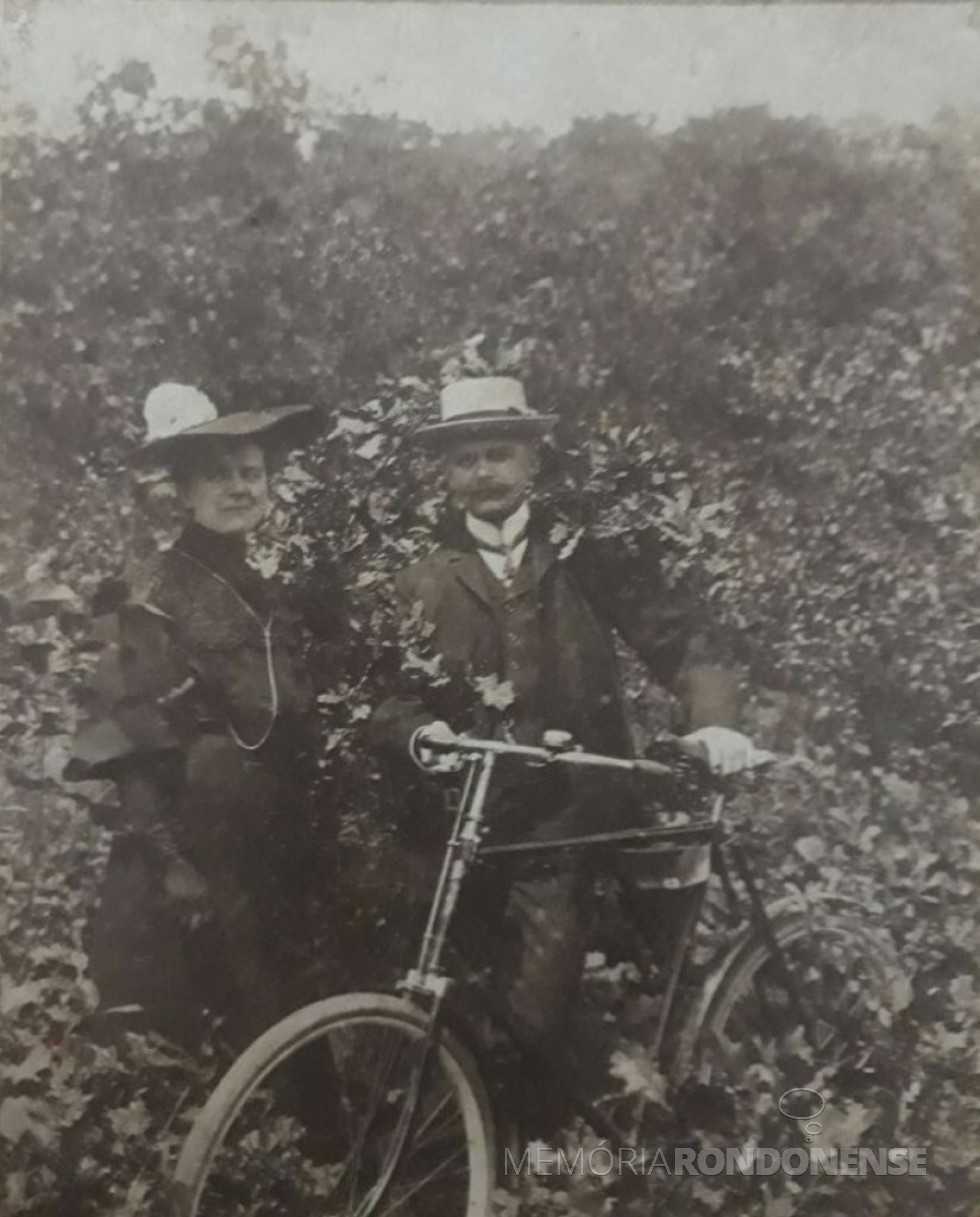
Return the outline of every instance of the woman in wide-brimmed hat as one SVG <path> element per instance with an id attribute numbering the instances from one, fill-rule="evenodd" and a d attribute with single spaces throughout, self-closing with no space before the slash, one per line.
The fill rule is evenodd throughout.
<path id="1" fill-rule="evenodd" d="M 145 406 L 147 438 L 135 461 L 169 470 L 189 519 L 180 536 L 122 584 L 102 617 L 103 652 L 67 775 L 73 779 L 110 778 L 118 784 L 120 798 L 107 877 L 89 936 L 90 963 L 106 1022 L 132 1019 L 186 1042 L 199 1038 L 214 1015 L 231 1041 L 241 1044 L 305 998 L 309 869 L 312 858 L 309 790 L 314 772 L 310 639 L 275 582 L 264 578 L 246 562 L 246 541 L 269 511 L 269 452 L 295 444 L 312 411 L 303 405 L 220 415 L 202 391 L 166 383 L 151 391 Z"/>

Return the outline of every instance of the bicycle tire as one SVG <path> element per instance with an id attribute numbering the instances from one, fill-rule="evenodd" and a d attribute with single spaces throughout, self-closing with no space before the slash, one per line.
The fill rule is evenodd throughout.
<path id="1" fill-rule="evenodd" d="M 774 938 L 785 953 L 790 970 L 800 971 L 799 944 L 812 947 L 811 961 L 829 958 L 828 940 L 832 939 L 852 954 L 862 970 L 859 983 L 850 985 L 863 1007 L 859 1016 L 828 992 L 816 1019 L 826 1042 L 812 1048 L 812 1059 L 804 1064 L 815 1076 L 838 1078 L 828 1083 L 839 1099 L 845 1097 L 839 1083 L 849 1068 L 855 1078 L 859 1073 L 853 1059 L 845 1066 L 849 1049 L 854 1058 L 869 1057 L 870 1028 L 874 1026 L 874 1051 L 884 1052 L 888 1034 L 901 1004 L 901 969 L 890 943 L 861 925 L 815 919 L 811 914 L 783 914 L 772 921 Z M 757 933 L 749 933 L 728 956 L 726 966 L 710 993 L 689 1058 L 692 1066 L 689 1076 L 700 1082 L 711 1082 L 733 1064 L 733 1047 L 737 1056 L 752 1038 L 745 1024 L 738 1026 L 737 1005 L 746 998 L 750 1007 L 760 980 L 768 968 L 772 990 L 778 992 L 780 984 L 770 943 Z M 892 1082 L 885 1070 L 877 1075 L 865 1065 L 864 1084 Z M 806 1079 L 783 1076 L 783 1091 L 807 1086 Z M 792 1005 L 786 999 L 784 1031 L 795 1022 Z M 812 1016 L 815 1012 L 807 993 L 804 1002 Z M 862 1017 L 863 1040 L 854 1030 Z M 764 1036 L 767 1028 L 756 1028 Z M 744 1070 L 744 1058 L 738 1066 Z"/>
<path id="2" fill-rule="evenodd" d="M 854 926 L 839 926 L 830 931 L 826 926 L 816 927 L 810 918 L 801 913 L 775 921 L 773 932 L 779 946 L 785 949 L 804 938 L 812 936 L 818 930 L 851 940 L 858 948 L 876 983 L 877 995 L 882 1005 L 889 1009 L 893 1004 L 893 982 L 898 971 L 897 964 L 890 952 L 887 961 L 879 953 L 885 948 L 882 940 Z M 770 944 L 760 935 L 754 934 L 745 944 L 734 959 L 726 976 L 717 988 L 705 1016 L 700 1034 L 717 1036 L 728 1020 L 734 1003 L 772 956 Z"/>
<path id="3" fill-rule="evenodd" d="M 182 1148 L 174 1174 L 170 1198 L 173 1217 L 202 1217 L 201 1201 L 216 1158 L 240 1114 L 274 1070 L 297 1058 L 302 1049 L 325 1039 L 330 1032 L 375 1027 L 400 1032 L 413 1041 L 420 1043 L 429 1026 L 425 1013 L 406 999 L 375 993 L 352 993 L 329 998 L 298 1010 L 270 1028 L 235 1060 L 201 1109 Z M 462 1117 L 467 1159 L 466 1197 L 456 1217 L 488 1217 L 495 1183 L 496 1134 L 490 1101 L 473 1055 L 445 1028 L 439 1029 L 434 1056 L 452 1088 Z M 333 1210 L 339 1214 L 375 1211 L 350 1207 Z M 314 1210 L 318 1216 L 331 1210 L 320 1204 Z M 378 1214 L 385 1211 L 379 1200 Z"/>

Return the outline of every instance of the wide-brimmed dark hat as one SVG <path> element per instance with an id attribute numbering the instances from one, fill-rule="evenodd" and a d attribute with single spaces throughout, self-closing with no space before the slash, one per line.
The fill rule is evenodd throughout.
<path id="1" fill-rule="evenodd" d="M 533 413 L 528 406 L 524 389 L 520 381 L 507 377 L 474 377 L 453 382 L 444 388 L 440 396 L 440 421 L 418 428 L 413 437 L 428 445 L 440 446 L 459 441 L 507 436 L 529 439 L 539 438 L 551 431 L 558 416 Z"/>
<path id="2" fill-rule="evenodd" d="M 178 450 L 194 439 L 212 437 L 299 440 L 312 412 L 310 405 L 297 405 L 231 413 L 221 416 L 213 402 L 203 392 L 192 386 L 168 382 L 158 386 L 149 393 L 144 406 L 144 417 L 147 429 L 146 441 L 132 459 L 139 465 L 166 464 Z"/>

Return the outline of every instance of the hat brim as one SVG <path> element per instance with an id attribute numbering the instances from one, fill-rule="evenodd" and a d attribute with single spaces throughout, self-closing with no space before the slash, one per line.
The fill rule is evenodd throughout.
<path id="1" fill-rule="evenodd" d="M 141 466 L 167 463 L 177 451 L 196 440 L 214 438 L 242 438 L 293 439 L 298 445 L 305 438 L 304 434 L 312 420 L 314 408 L 306 404 L 227 414 L 209 422 L 200 424 L 174 435 L 146 442 L 132 457 L 132 463 Z"/>
<path id="2" fill-rule="evenodd" d="M 413 433 L 412 440 L 426 446 L 443 446 L 450 443 L 488 438 L 515 437 L 529 439 L 542 437 L 550 432 L 558 421 L 558 415 L 534 415 L 520 416 L 516 415 L 512 417 L 499 417 L 487 418 L 465 417 L 424 426 Z"/>

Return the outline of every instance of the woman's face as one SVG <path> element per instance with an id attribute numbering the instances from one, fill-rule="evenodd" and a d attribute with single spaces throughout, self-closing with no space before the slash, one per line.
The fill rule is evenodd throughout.
<path id="1" fill-rule="evenodd" d="M 268 475 L 264 450 L 257 444 L 249 441 L 223 441 L 202 452 L 187 472 L 181 487 L 181 498 L 197 524 L 216 533 L 228 535 L 249 533 L 261 523 L 270 506 Z"/>

